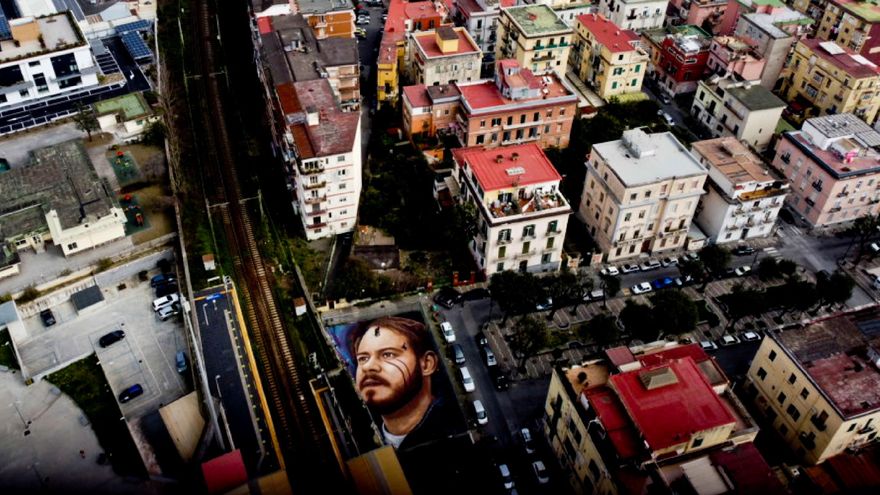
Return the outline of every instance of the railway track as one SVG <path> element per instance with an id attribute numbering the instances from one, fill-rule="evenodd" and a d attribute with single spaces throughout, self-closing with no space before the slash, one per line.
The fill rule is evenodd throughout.
<path id="1" fill-rule="evenodd" d="M 249 212 L 246 208 L 236 168 L 238 155 L 233 147 L 225 117 L 226 77 L 217 70 L 222 66 L 215 43 L 219 39 L 215 29 L 215 7 L 210 0 L 195 0 L 191 3 L 193 10 L 193 27 L 197 42 L 191 49 L 199 76 L 193 78 L 203 122 L 207 124 L 203 130 L 205 142 L 199 146 L 206 154 L 202 163 L 209 164 L 204 172 L 206 193 L 212 195 L 211 201 L 225 206 L 220 208 L 223 229 L 244 303 L 247 321 L 262 369 L 262 378 L 275 421 L 277 433 L 283 449 L 296 462 L 287 462 L 288 468 L 300 472 L 303 477 L 291 476 L 301 481 L 321 475 L 316 469 L 325 464 L 317 453 L 325 452 L 323 435 L 319 433 L 315 419 L 318 411 L 310 399 L 308 384 L 292 351 L 289 337 L 272 289 L 272 275 L 267 272 Z"/>

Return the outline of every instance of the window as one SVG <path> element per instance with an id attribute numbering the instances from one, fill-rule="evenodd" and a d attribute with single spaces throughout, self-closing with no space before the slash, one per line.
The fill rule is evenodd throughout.
<path id="1" fill-rule="evenodd" d="M 553 233 L 557 232 L 558 221 L 554 220 L 548 223 L 548 233 Z"/>
<path id="2" fill-rule="evenodd" d="M 784 436 L 785 435 L 787 434 L 788 430 L 787 426 L 783 423 L 780 423 L 780 425 L 778 429 L 780 434 Z"/>
<path id="3" fill-rule="evenodd" d="M 626 213 L 624 217 L 624 221 L 626 222 L 630 221 L 631 217 L 631 213 Z"/>
<path id="4" fill-rule="evenodd" d="M 347 184 L 345 183 L 340 183 L 338 187 L 339 190 L 345 189 L 347 188 Z"/>
<path id="5" fill-rule="evenodd" d="M 761 367 L 760 366 L 757 372 L 757 375 L 762 381 L 766 379 L 767 374 L 766 370 Z"/>
<path id="6" fill-rule="evenodd" d="M 793 373 L 789 376 L 788 381 L 789 384 L 794 384 L 796 381 L 796 377 Z"/>
<path id="7" fill-rule="evenodd" d="M 771 350 L 771 351 L 768 356 L 768 357 L 771 362 L 774 361 L 777 355 L 776 352 Z"/>
<path id="8" fill-rule="evenodd" d="M 67 248 L 68 250 L 72 250 L 77 249 L 78 246 L 76 242 L 75 242 L 67 244 Z"/>
<path id="9" fill-rule="evenodd" d="M 540 118 L 540 116 L 539 112 L 535 112 L 533 116 L 533 121 L 537 122 Z"/>
<path id="10" fill-rule="evenodd" d="M 851 432 L 857 427 L 857 423 L 852 423 L 847 430 L 847 432 Z"/>
<path id="11" fill-rule="evenodd" d="M 502 262 L 500 263 L 498 263 L 496 267 L 496 271 L 500 272 L 504 271 L 504 263 Z"/>
<path id="12" fill-rule="evenodd" d="M 509 242 L 511 239 L 511 229 L 504 229 L 500 231 L 499 230 L 498 238 L 498 242 Z"/>
<path id="13" fill-rule="evenodd" d="M 803 399 L 807 399 L 809 395 L 809 391 L 805 388 L 804 387 L 800 393 L 800 395 Z"/>
<path id="14" fill-rule="evenodd" d="M 797 421 L 800 417 L 800 413 L 797 409 L 793 404 L 791 404 L 787 407 L 786 412 L 793 420 Z"/>
<path id="15" fill-rule="evenodd" d="M 476 144 L 483 144 L 484 142 L 484 135 L 481 134 L 476 137 Z"/>
<path id="16" fill-rule="evenodd" d="M 701 438 L 695 438 L 692 443 L 692 448 L 697 448 L 701 446 L 703 442 L 703 439 Z"/>
<path id="17" fill-rule="evenodd" d="M 530 241 L 527 241 L 522 244 L 522 254 L 528 254 L 531 246 L 530 245 Z"/>
<path id="18" fill-rule="evenodd" d="M 782 405 L 785 401 L 787 397 L 786 396 L 784 393 L 780 392 L 777 397 L 778 402 Z"/>
<path id="19" fill-rule="evenodd" d="M 637 193 L 633 193 L 632 195 L 631 193 L 630 199 L 631 201 L 635 201 L 637 198 Z"/>
<path id="20" fill-rule="evenodd" d="M 600 472 L 598 466 L 592 458 L 589 463 L 588 468 L 594 480 L 596 480 L 600 479 Z"/>
<path id="21" fill-rule="evenodd" d="M 506 256 L 506 246 L 502 246 L 498 248 L 498 258 L 501 259 L 505 258 Z"/>
<path id="22" fill-rule="evenodd" d="M 552 255 L 549 253 L 547 253 L 542 255 L 541 262 L 543 264 L 547 264 L 551 262 L 552 260 Z"/>
<path id="23" fill-rule="evenodd" d="M 549 238 L 548 237 L 546 244 L 546 249 L 552 249 L 554 245 L 555 238 L 553 237 Z"/>
<path id="24" fill-rule="evenodd" d="M 531 224 L 526 226 L 523 228 L 523 237 L 534 237 L 535 233 L 535 224 Z"/>

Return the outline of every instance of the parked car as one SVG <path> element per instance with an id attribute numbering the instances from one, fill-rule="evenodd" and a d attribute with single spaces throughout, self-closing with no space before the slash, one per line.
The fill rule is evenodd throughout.
<path id="1" fill-rule="evenodd" d="M 487 346 L 482 348 L 483 353 L 486 364 L 488 367 L 497 366 L 497 360 L 492 350 Z"/>
<path id="2" fill-rule="evenodd" d="M 549 310 L 551 309 L 553 305 L 553 301 L 551 297 L 547 297 L 544 301 L 537 303 L 535 307 L 536 311 L 544 311 Z"/>
<path id="3" fill-rule="evenodd" d="M 121 340 L 125 337 L 124 331 L 120 330 L 116 330 L 106 334 L 101 337 L 98 342 L 100 347 L 105 348 Z"/>
<path id="4" fill-rule="evenodd" d="M 641 294 L 653 291 L 652 290 L 652 285 L 647 282 L 643 282 L 633 286 L 631 290 L 633 294 Z"/>
<path id="5" fill-rule="evenodd" d="M 444 287 L 437 292 L 433 297 L 434 302 L 445 308 L 449 309 L 460 302 L 461 302 L 462 296 L 460 292 L 453 288 L 449 287 Z"/>
<path id="6" fill-rule="evenodd" d="M 452 344 L 452 348 L 454 359 L 455 364 L 460 365 L 458 366 L 465 364 L 466 361 L 463 349 L 459 343 Z"/>
<path id="7" fill-rule="evenodd" d="M 176 364 L 178 373 L 182 373 L 186 372 L 188 368 L 187 359 L 185 351 L 181 350 L 176 353 Z"/>
<path id="8" fill-rule="evenodd" d="M 702 340 L 701 342 L 700 340 L 700 345 L 703 350 L 714 350 L 718 349 L 717 345 L 713 342 L 710 340 Z"/>
<path id="9" fill-rule="evenodd" d="M 879 244 L 875 242 L 869 245 L 869 247 L 870 251 L 874 254 L 876 254 L 880 253 L 880 244 Z"/>
<path id="10" fill-rule="evenodd" d="M 535 448 L 534 441 L 531 434 L 530 430 L 527 428 L 523 428 L 519 431 L 527 454 L 532 454 L 535 452 Z"/>
<path id="11" fill-rule="evenodd" d="M 478 425 L 484 425 L 488 423 L 488 416 L 484 407 L 483 406 L 481 401 L 478 399 L 473 401 L 473 406 Z"/>
<path id="12" fill-rule="evenodd" d="M 740 343 L 739 339 L 736 337 L 732 335 L 727 334 L 722 336 L 719 342 L 724 346 L 728 346 Z"/>
<path id="13" fill-rule="evenodd" d="M 509 387 L 509 381 L 507 377 L 504 373 L 499 366 L 493 366 L 489 368 L 490 379 L 492 379 L 495 389 L 499 391 L 507 390 Z"/>
<path id="14" fill-rule="evenodd" d="M 604 289 L 596 289 L 585 295 L 583 299 L 585 302 L 602 300 L 605 296 Z"/>
<path id="15" fill-rule="evenodd" d="M 620 270 L 616 267 L 612 265 L 610 265 L 600 270 L 600 274 L 607 276 L 616 276 L 620 274 Z"/>
<path id="16" fill-rule="evenodd" d="M 172 282 L 176 282 L 176 277 L 172 274 L 168 274 L 162 273 L 164 274 L 159 274 L 151 278 L 150 285 L 152 289 L 162 284 Z"/>
<path id="17" fill-rule="evenodd" d="M 388 16 L 387 13 L 383 13 L 381 17 L 383 23 L 387 21 Z"/>
<path id="18" fill-rule="evenodd" d="M 49 308 L 42 310 L 39 314 L 43 324 L 46 328 L 56 324 L 56 320 L 52 311 Z"/>
<path id="19" fill-rule="evenodd" d="M 367 33 L 366 30 L 358 26 L 355 30 L 355 36 L 359 39 L 363 39 L 367 37 Z"/>
<path id="20" fill-rule="evenodd" d="M 533 462 L 532 466 L 534 474 L 539 484 L 547 484 L 549 481 L 549 474 L 543 462 L 539 460 Z"/>
<path id="21" fill-rule="evenodd" d="M 180 305 L 176 303 L 162 307 L 157 311 L 157 315 L 161 321 L 165 321 L 174 316 L 178 315 L 180 312 Z"/>
<path id="22" fill-rule="evenodd" d="M 650 271 L 662 267 L 661 263 L 658 261 L 653 259 L 649 259 L 640 265 L 640 271 Z"/>
<path id="23" fill-rule="evenodd" d="M 459 371 L 461 375 L 463 385 L 466 392 L 473 392 L 475 389 L 475 385 L 472 377 L 467 367 L 461 367 Z"/>
<path id="24" fill-rule="evenodd" d="M 498 467 L 499 474 L 504 487 L 506 489 L 510 490 L 514 488 L 515 484 L 510 471 L 509 467 L 505 464 L 499 464 Z"/>
<path id="25" fill-rule="evenodd" d="M 168 295 L 155 299 L 152 303 L 152 307 L 154 311 L 158 311 L 162 307 L 171 305 L 179 302 L 179 297 L 177 293 Z"/>
<path id="26" fill-rule="evenodd" d="M 755 332 L 751 331 L 747 331 L 742 334 L 742 339 L 745 341 L 755 341 L 760 339 L 760 336 Z"/>
<path id="27" fill-rule="evenodd" d="M 658 98 L 663 104 L 670 105 L 671 101 L 670 97 L 666 94 L 661 92 Z"/>
<path id="28" fill-rule="evenodd" d="M 657 279 L 652 282 L 652 286 L 654 290 L 659 290 L 675 285 L 675 279 L 670 277 L 661 278 Z"/>
<path id="29" fill-rule="evenodd" d="M 674 266 L 678 265 L 680 260 L 676 257 L 666 257 L 661 260 L 661 264 L 663 267 Z"/>
<path id="30" fill-rule="evenodd" d="M 692 261 L 699 261 L 700 258 L 698 253 L 694 252 L 688 252 L 682 257 Z"/>
<path id="31" fill-rule="evenodd" d="M 356 25 L 360 26 L 365 25 L 369 25 L 370 21 L 369 17 L 358 17 L 356 21 L 355 22 Z"/>
<path id="32" fill-rule="evenodd" d="M 163 283 L 155 287 L 155 296 L 160 297 L 179 292 L 178 285 L 176 281 L 169 282 Z"/>
<path id="33" fill-rule="evenodd" d="M 635 272 L 640 270 L 639 266 L 635 264 L 624 264 L 621 268 L 622 273 L 626 274 L 627 273 Z"/>
<path id="34" fill-rule="evenodd" d="M 673 280 L 675 280 L 675 285 L 679 287 L 689 286 L 690 285 L 694 283 L 694 280 L 692 276 L 688 275 L 687 276 L 681 277 L 677 277 Z"/>
<path id="35" fill-rule="evenodd" d="M 742 256 L 754 254 L 755 249 L 750 246 L 743 245 L 735 247 L 732 251 L 733 255 Z"/>
<path id="36" fill-rule="evenodd" d="M 120 393 L 119 398 L 119 403 L 126 403 L 143 394 L 143 387 L 139 384 L 135 384 L 125 389 L 125 390 Z"/>
<path id="37" fill-rule="evenodd" d="M 482 348 L 483 347 L 488 345 L 488 341 L 485 335 L 482 331 L 478 331 L 476 335 L 475 336 L 475 341 L 478 347 Z"/>
<path id="38" fill-rule="evenodd" d="M 442 333 L 445 341 L 448 343 L 452 343 L 456 340 L 453 328 L 450 322 L 445 321 L 440 323 L 440 328 Z"/>
<path id="39" fill-rule="evenodd" d="M 746 275 L 750 273 L 752 269 L 748 266 L 743 266 L 735 269 L 734 272 L 736 276 L 741 277 Z"/>
<path id="40" fill-rule="evenodd" d="M 667 124 L 671 126 L 675 124 L 674 119 L 669 114 L 662 110 L 658 110 L 658 116 L 662 118 Z"/>

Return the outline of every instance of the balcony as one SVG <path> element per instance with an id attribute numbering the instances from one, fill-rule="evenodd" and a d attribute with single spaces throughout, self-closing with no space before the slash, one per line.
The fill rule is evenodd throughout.
<path id="1" fill-rule="evenodd" d="M 305 197 L 302 201 L 306 204 L 312 205 L 319 204 L 322 202 L 326 201 L 326 195 L 322 196 L 312 197 Z"/>
<path id="2" fill-rule="evenodd" d="M 836 195 L 837 198 L 843 198 L 847 196 L 848 196 L 849 192 L 845 190 Z"/>
<path id="3" fill-rule="evenodd" d="M 512 241 L 511 237 L 507 236 L 505 237 L 499 237 L 497 240 L 497 244 L 500 245 L 505 245 L 511 243 Z"/>
<path id="4" fill-rule="evenodd" d="M 519 138 L 514 138 L 506 140 L 501 141 L 501 145 L 521 144 L 527 142 L 534 141 L 540 139 L 541 135 L 537 134 L 533 136 L 526 136 Z"/>
<path id="5" fill-rule="evenodd" d="M 313 209 L 311 210 L 305 210 L 305 214 L 308 216 L 314 216 L 324 214 L 328 211 L 325 209 Z"/>
<path id="6" fill-rule="evenodd" d="M 316 223 L 308 224 L 305 226 L 309 229 L 317 229 L 322 228 L 327 226 L 327 222 L 319 222 L 321 223 Z"/>
<path id="7" fill-rule="evenodd" d="M 304 184 L 302 186 L 304 190 L 318 189 L 322 188 L 326 186 L 326 181 L 319 181 L 319 182 Z"/>
<path id="8" fill-rule="evenodd" d="M 532 60 L 534 62 L 550 61 L 555 59 L 555 54 L 552 52 L 545 52 L 547 53 L 533 57 Z"/>
<path id="9" fill-rule="evenodd" d="M 822 183 L 819 181 L 814 181 L 811 185 L 814 189 L 820 192 L 822 191 Z"/>
<path id="10" fill-rule="evenodd" d="M 780 159 L 781 161 L 787 164 L 790 164 L 791 160 L 791 156 L 790 153 L 786 153 L 782 155 L 781 154 Z"/>
<path id="11" fill-rule="evenodd" d="M 544 119 L 540 119 L 536 121 L 529 121 L 522 123 L 514 123 L 508 124 L 504 123 L 502 126 L 502 130 L 510 130 L 534 126 L 544 126 Z"/>
<path id="12" fill-rule="evenodd" d="M 557 192 L 545 193 L 537 193 L 532 191 L 520 194 L 508 201 L 503 202 L 496 200 L 486 205 L 486 206 L 493 218 L 502 218 L 524 214 L 528 214 L 561 207 L 567 207 L 567 203 L 561 194 Z"/>
<path id="13" fill-rule="evenodd" d="M 536 249 L 531 249 L 527 251 L 515 254 L 515 258 L 519 260 L 528 258 L 533 256 L 538 253 Z"/>

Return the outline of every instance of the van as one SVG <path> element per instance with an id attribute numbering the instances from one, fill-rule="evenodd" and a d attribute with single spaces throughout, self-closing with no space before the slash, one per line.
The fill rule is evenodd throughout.
<path id="1" fill-rule="evenodd" d="M 157 311 L 161 308 L 179 302 L 179 296 L 175 293 L 158 298 L 153 301 L 152 306 L 153 310 Z"/>
<path id="2" fill-rule="evenodd" d="M 488 423 L 488 416 L 480 400 L 473 401 L 473 405 L 478 425 L 484 425 Z"/>
<path id="3" fill-rule="evenodd" d="M 467 367 L 461 367 L 460 372 L 461 376 L 463 385 L 466 392 L 473 392 L 475 389 L 475 385 L 472 377 Z"/>
<path id="4" fill-rule="evenodd" d="M 459 365 L 463 365 L 466 361 L 464 353 L 461 345 L 456 343 L 452 345 L 453 352 L 454 356 L 454 360 L 455 364 Z"/>

